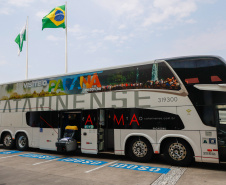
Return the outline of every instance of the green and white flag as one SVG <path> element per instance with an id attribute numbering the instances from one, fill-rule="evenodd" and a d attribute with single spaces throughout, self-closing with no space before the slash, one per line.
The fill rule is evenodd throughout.
<path id="1" fill-rule="evenodd" d="M 21 50 L 22 52 L 23 45 L 23 41 L 26 41 L 26 25 L 25 25 L 16 38 L 15 41 L 18 45 L 19 47 L 18 51 L 18 55 L 19 57 Z"/>

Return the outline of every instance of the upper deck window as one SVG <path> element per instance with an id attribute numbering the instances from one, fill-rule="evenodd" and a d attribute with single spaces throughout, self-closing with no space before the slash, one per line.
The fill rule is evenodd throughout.
<path id="1" fill-rule="evenodd" d="M 226 83 L 226 68 L 225 63 L 220 60 L 220 59 L 212 57 L 202 58 L 197 58 L 199 57 L 195 58 L 169 60 L 167 61 L 173 68 L 185 85 L 194 84 L 205 84 L 222 83 Z"/>
<path id="2" fill-rule="evenodd" d="M 74 94 L 82 94 L 98 92 L 115 91 L 119 90 L 138 89 L 153 89 L 170 90 L 179 91 L 181 87 L 174 74 L 166 63 L 162 61 L 158 62 L 141 65 L 125 67 L 113 69 L 109 69 L 101 71 L 95 71 L 87 73 L 64 76 L 49 78 L 27 82 L 20 82 L 16 84 L 6 84 L 0 87 L 0 100 L 31 98 L 53 96 L 67 95 Z"/>
<path id="3" fill-rule="evenodd" d="M 158 62 L 158 63 L 142 65 L 138 66 L 129 67 L 112 70 L 105 71 L 101 74 L 98 75 L 101 83 L 102 84 L 101 91 L 123 90 L 128 89 L 159 89 L 176 90 L 180 90 L 181 88 L 179 83 L 176 79 L 174 75 L 167 65 L 163 62 Z"/>

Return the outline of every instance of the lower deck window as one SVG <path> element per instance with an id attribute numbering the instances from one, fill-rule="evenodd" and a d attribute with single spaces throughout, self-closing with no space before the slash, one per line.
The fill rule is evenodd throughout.
<path id="1" fill-rule="evenodd" d="M 41 111 L 39 112 L 28 112 L 26 113 L 26 117 L 27 125 L 31 126 L 32 127 L 50 128 L 58 128 L 58 112 L 56 111 Z"/>

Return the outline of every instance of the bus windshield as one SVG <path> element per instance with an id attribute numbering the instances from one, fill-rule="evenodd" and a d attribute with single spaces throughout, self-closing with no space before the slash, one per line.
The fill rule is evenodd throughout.
<path id="1" fill-rule="evenodd" d="M 226 83 L 226 75 L 225 70 L 226 72 L 226 67 L 225 63 L 218 58 L 214 57 L 193 57 L 195 58 L 174 59 L 166 60 L 176 72 L 184 84 L 186 86 L 192 84 L 190 85 L 199 84 L 219 84 Z"/>

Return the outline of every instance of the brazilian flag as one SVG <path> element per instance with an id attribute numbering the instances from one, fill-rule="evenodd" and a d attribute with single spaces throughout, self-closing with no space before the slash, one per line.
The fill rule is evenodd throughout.
<path id="1" fill-rule="evenodd" d="M 42 23 L 42 31 L 45 28 L 65 28 L 65 5 L 63 5 L 58 7 L 57 7 L 52 10 L 49 14 L 44 17 L 43 16 Z"/>

